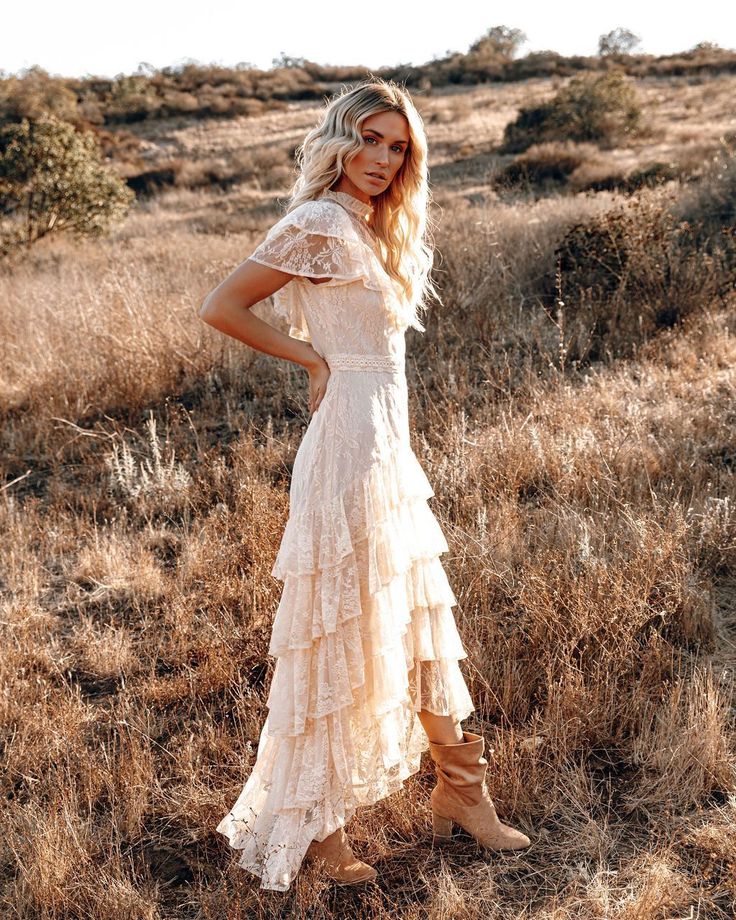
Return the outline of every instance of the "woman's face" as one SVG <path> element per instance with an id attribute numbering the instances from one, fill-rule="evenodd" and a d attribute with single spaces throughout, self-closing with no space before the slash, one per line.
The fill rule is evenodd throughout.
<path id="1" fill-rule="evenodd" d="M 344 172 L 336 189 L 347 192 L 368 203 L 370 197 L 383 193 L 388 187 L 404 161 L 409 143 L 409 128 L 406 118 L 398 112 L 391 111 L 378 113 L 368 117 L 362 122 L 361 132 L 363 146 L 350 162 L 344 166 Z M 371 174 L 377 174 L 378 178 L 374 178 Z"/>

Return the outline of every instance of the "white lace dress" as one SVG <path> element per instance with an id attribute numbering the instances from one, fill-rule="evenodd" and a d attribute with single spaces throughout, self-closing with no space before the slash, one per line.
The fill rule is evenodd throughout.
<path id="1" fill-rule="evenodd" d="M 239 865 L 260 877 L 262 888 L 284 891 L 290 886 L 311 840 L 322 840 L 347 822 L 359 806 L 373 803 L 401 788 L 406 778 L 419 770 L 421 753 L 429 746 L 416 712 L 422 709 L 463 719 L 475 710 L 458 663 L 466 655 L 451 608 L 458 603 L 439 558 L 449 547 L 427 500 L 435 494 L 410 445 L 406 376 L 404 372 L 405 332 L 389 319 L 389 307 L 398 290 L 376 255 L 377 243 L 366 221 L 372 206 L 344 192 L 327 191 L 282 216 L 250 258 L 256 262 L 299 275 L 274 294 L 274 304 L 288 322 L 291 336 L 310 342 L 332 370 L 321 404 L 312 416 L 295 457 L 290 487 L 290 512 L 272 573 L 284 585 L 272 629 L 269 652 L 276 660 L 256 761 L 239 798 L 217 828 L 240 853 Z M 315 285 L 309 277 L 333 279 Z"/>

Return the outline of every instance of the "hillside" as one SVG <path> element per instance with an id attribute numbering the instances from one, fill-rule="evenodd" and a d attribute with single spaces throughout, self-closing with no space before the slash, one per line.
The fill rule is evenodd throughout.
<path id="1" fill-rule="evenodd" d="M 478 709 L 465 728 L 483 731 L 495 750 L 487 782 L 500 813 L 530 834 L 533 847 L 517 854 L 481 855 L 471 843 L 433 849 L 429 827 L 430 763 L 397 794 L 358 815 L 349 828 L 358 852 L 379 868 L 380 885 L 362 892 L 334 889 L 307 869 L 286 896 L 258 890 L 213 829 L 253 764 L 273 662 L 265 653 L 280 587 L 268 574 L 286 518 L 292 460 L 309 421 L 303 370 L 226 339 L 196 317 L 204 295 L 253 249 L 280 211 L 293 178 L 292 153 L 318 115 L 321 99 L 292 100 L 235 118 L 180 116 L 118 124 L 109 148 L 117 169 L 129 178 L 150 174 L 127 218 L 106 237 L 81 243 L 50 235 L 13 266 L 0 266 L 2 498 L 0 502 L 2 837 L 2 915 L 23 920 L 318 917 L 671 920 L 675 917 L 731 920 L 736 912 L 735 588 L 736 202 L 736 74 L 632 77 L 642 110 L 642 129 L 614 145 L 561 141 L 503 153 L 504 132 L 522 107 L 552 99 L 571 76 L 433 87 L 415 96 L 427 129 L 438 232 L 436 270 L 444 301 L 428 317 L 426 334 L 406 337 L 413 445 L 436 493 L 431 503 L 451 546 L 442 560 L 459 601 L 454 611 L 469 657 L 463 668 Z M 607 261 L 613 241 L 626 272 L 615 273 Z M 253 309 L 271 319 L 266 301 Z"/>

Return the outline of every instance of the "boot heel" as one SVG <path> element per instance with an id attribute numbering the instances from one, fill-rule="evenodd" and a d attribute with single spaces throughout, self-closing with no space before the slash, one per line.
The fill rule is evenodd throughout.
<path id="1" fill-rule="evenodd" d="M 446 839 L 451 839 L 453 836 L 453 821 L 450 819 L 433 812 L 432 815 L 432 823 L 433 835 L 435 838 Z"/>

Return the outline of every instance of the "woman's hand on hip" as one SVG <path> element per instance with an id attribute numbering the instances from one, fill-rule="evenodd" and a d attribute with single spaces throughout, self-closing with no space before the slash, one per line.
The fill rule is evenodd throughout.
<path id="1" fill-rule="evenodd" d="M 321 358 L 308 368 L 309 379 L 310 413 L 316 412 L 320 405 L 326 391 L 327 384 L 331 375 L 329 366 L 325 360 Z"/>

